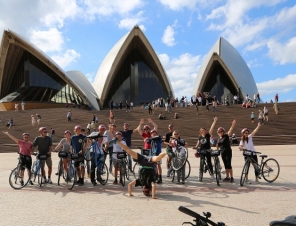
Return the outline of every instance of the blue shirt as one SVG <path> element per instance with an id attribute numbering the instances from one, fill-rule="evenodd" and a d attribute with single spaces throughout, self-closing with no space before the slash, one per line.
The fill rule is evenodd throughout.
<path id="1" fill-rule="evenodd" d="M 78 135 L 77 137 L 77 135 L 73 135 L 71 138 L 71 142 L 70 146 L 71 145 L 73 149 L 73 153 L 78 153 L 82 150 L 84 142 L 83 144 L 83 142 L 86 136 L 85 136 L 82 134 Z"/>
<path id="2" fill-rule="evenodd" d="M 152 139 L 150 138 L 148 142 L 149 143 L 151 144 L 151 148 L 152 156 L 158 156 L 162 151 L 162 140 L 160 136 L 156 136 L 158 137 L 153 137 Z"/>

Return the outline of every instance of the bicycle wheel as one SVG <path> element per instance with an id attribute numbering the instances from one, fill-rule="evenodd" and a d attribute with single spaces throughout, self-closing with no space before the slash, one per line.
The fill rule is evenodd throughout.
<path id="1" fill-rule="evenodd" d="M 94 145 L 91 145 L 87 147 L 84 153 L 84 159 L 87 161 L 91 161 L 94 155 L 93 146 Z"/>
<path id="2" fill-rule="evenodd" d="M 130 169 L 129 168 L 129 163 L 128 159 L 125 163 L 125 175 L 127 180 L 129 180 Z"/>
<path id="3" fill-rule="evenodd" d="M 221 171 L 222 169 L 219 158 L 218 156 L 217 159 L 219 169 L 218 173 L 219 179 L 220 181 L 222 179 L 222 175 Z"/>
<path id="4" fill-rule="evenodd" d="M 201 157 L 200 160 L 199 175 L 199 181 L 201 182 L 203 178 L 203 173 L 205 166 L 205 159 Z"/>
<path id="5" fill-rule="evenodd" d="M 270 158 L 265 161 L 262 168 L 262 175 L 265 180 L 270 183 L 274 181 L 278 178 L 280 171 L 280 167 L 278 163 L 275 159 Z"/>
<path id="6" fill-rule="evenodd" d="M 35 181 L 37 176 L 37 161 L 34 161 L 32 165 L 31 173 L 32 177 L 32 181 L 36 182 Z"/>
<path id="7" fill-rule="evenodd" d="M 240 181 L 240 184 L 242 187 L 246 178 L 246 175 L 248 175 L 249 168 L 250 166 L 250 162 L 248 161 L 246 161 L 243 168 Z"/>
<path id="8" fill-rule="evenodd" d="M 109 173 L 107 165 L 104 163 L 100 163 L 103 164 L 104 164 L 102 170 L 99 170 L 99 167 L 97 167 L 97 180 L 101 185 L 105 185 L 108 181 Z"/>
<path id="9" fill-rule="evenodd" d="M 177 156 L 175 157 L 173 157 L 171 162 L 172 166 L 172 168 L 176 171 L 182 168 L 186 162 L 186 158 L 181 158 Z"/>
<path id="10" fill-rule="evenodd" d="M 74 184 L 75 184 L 77 179 L 76 178 L 76 171 L 72 164 L 69 164 L 68 168 L 67 173 L 66 181 L 67 187 L 69 190 L 72 190 L 73 186 L 74 188 Z"/>
<path id="11" fill-rule="evenodd" d="M 61 157 L 58 165 L 58 185 L 60 185 L 60 180 L 61 176 L 63 173 L 63 164 L 62 159 Z"/>
<path id="12" fill-rule="evenodd" d="M 214 165 L 215 171 L 214 172 L 216 180 L 217 185 L 220 186 L 219 181 L 220 180 L 219 177 L 220 167 L 218 161 L 218 157 L 215 157 L 214 160 Z"/>
<path id="13" fill-rule="evenodd" d="M 11 173 L 9 177 L 9 183 L 12 188 L 16 189 L 20 189 L 26 186 L 28 183 L 30 179 L 31 171 L 26 167 L 21 167 L 19 166 L 17 167 L 11 171 Z"/>
<path id="14" fill-rule="evenodd" d="M 191 171 L 191 167 L 189 162 L 187 158 L 185 168 L 185 181 L 190 175 Z"/>
<path id="15" fill-rule="evenodd" d="M 136 162 L 133 168 L 133 175 L 135 179 L 138 179 L 139 175 L 139 166 L 137 162 Z"/>
<path id="16" fill-rule="evenodd" d="M 40 188 L 42 185 L 42 178 L 41 169 L 40 169 L 38 165 L 37 168 L 39 168 L 39 169 L 37 169 L 38 184 L 39 186 Z"/>
<path id="17" fill-rule="evenodd" d="M 126 168 L 125 163 L 123 159 L 121 163 L 120 164 L 120 168 L 119 166 L 120 172 L 120 183 L 123 185 L 121 186 L 125 186 L 125 171 L 126 173 L 125 166 Z"/>

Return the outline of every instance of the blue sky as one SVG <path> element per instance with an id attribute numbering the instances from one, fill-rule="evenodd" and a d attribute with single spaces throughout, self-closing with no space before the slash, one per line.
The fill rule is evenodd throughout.
<path id="1" fill-rule="evenodd" d="M 115 0 L 36 0 L 33 5 L 31 0 L 1 0 L 0 5 L 0 30 L 9 29 L 21 35 L 33 43 L 43 51 L 65 70 L 80 70 L 92 82 L 104 58 L 119 39 L 133 28 L 136 24 L 140 26 L 159 57 L 166 71 L 171 82 L 176 96 L 191 96 L 196 75 L 203 59 L 217 39 L 221 36 L 230 42 L 240 53 L 250 68 L 262 98 L 266 101 L 274 98 L 275 93 L 279 94 L 279 101 L 296 101 L 296 1 L 292 0 L 156 0 L 131 0 L 127 1 Z"/>

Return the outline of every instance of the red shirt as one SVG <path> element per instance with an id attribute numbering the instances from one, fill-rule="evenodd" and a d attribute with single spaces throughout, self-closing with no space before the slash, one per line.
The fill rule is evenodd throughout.
<path id="1" fill-rule="evenodd" d="M 29 142 L 24 142 L 23 140 L 19 140 L 18 143 L 20 149 L 20 153 L 27 156 L 31 156 L 30 149 L 31 151 L 32 146 L 33 146 L 31 142 L 27 141 Z"/>
<path id="2" fill-rule="evenodd" d="M 146 133 L 144 132 L 143 131 L 142 136 L 144 139 L 145 140 L 147 138 L 151 138 L 151 133 L 150 132 Z M 144 149 L 151 149 L 151 145 L 147 142 L 144 141 Z"/>

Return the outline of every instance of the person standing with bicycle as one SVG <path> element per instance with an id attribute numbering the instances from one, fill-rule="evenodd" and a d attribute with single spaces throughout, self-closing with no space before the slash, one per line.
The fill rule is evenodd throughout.
<path id="1" fill-rule="evenodd" d="M 159 135 L 158 137 L 157 131 L 153 129 L 151 132 L 151 137 L 148 142 L 151 144 L 151 152 L 152 156 L 158 156 L 162 151 L 162 142 L 163 142 L 161 137 Z M 157 166 L 157 174 L 158 178 L 156 178 L 156 183 L 158 184 L 162 184 L 162 170 L 161 163 L 162 165 L 162 160 L 158 162 L 157 163 L 156 168 Z"/>
<path id="2" fill-rule="evenodd" d="M 242 135 L 241 140 L 239 146 L 240 151 L 247 150 L 252 152 L 256 152 L 256 150 L 255 150 L 252 138 L 253 138 L 261 126 L 261 125 L 260 121 L 257 126 L 250 135 L 250 130 L 247 128 L 245 128 L 241 131 Z M 255 167 L 254 166 L 255 171 L 255 175 L 256 179 L 255 178 L 255 183 L 259 183 L 258 177 L 259 173 Z M 258 162 L 258 160 L 257 155 L 254 155 L 250 156 L 257 164 Z M 251 183 L 248 179 L 248 174 L 246 174 L 246 183 L 251 184 Z M 246 159 L 248 157 L 245 157 L 245 161 Z"/>
<path id="3" fill-rule="evenodd" d="M 123 125 L 123 130 L 119 131 L 122 133 L 123 138 L 125 141 L 128 147 L 131 148 L 131 138 L 133 133 L 138 131 L 138 126 L 137 128 L 133 130 L 129 129 L 129 124 L 125 122 Z M 132 172 L 132 160 L 130 155 L 128 155 L 128 162 L 129 166 L 128 166 L 131 172 Z"/>
<path id="4" fill-rule="evenodd" d="M 151 130 L 149 125 L 144 125 L 142 130 L 142 125 L 144 124 L 144 120 L 143 117 L 140 121 L 140 123 L 138 127 L 138 132 L 144 139 L 144 149 L 151 149 L 151 146 L 146 138 L 151 138 L 151 132 L 150 132 Z M 158 127 L 152 120 L 153 119 L 149 118 L 147 119 L 149 123 L 150 123 L 154 126 L 153 130 L 157 131 Z"/>
<path id="5" fill-rule="evenodd" d="M 53 151 L 55 152 L 61 147 L 63 147 L 62 152 L 64 152 L 68 154 L 70 153 L 71 136 L 71 132 L 68 130 L 67 129 L 64 133 L 65 138 L 62 138 L 58 145 L 57 145 Z M 67 168 L 70 161 L 70 159 L 68 158 L 63 158 L 63 164 L 64 172 L 67 172 Z M 61 172 L 57 172 L 56 175 L 57 175 Z"/>
<path id="6" fill-rule="evenodd" d="M 22 134 L 23 140 L 20 140 L 16 138 L 12 135 L 7 132 L 8 131 L 3 131 L 4 135 L 5 134 L 15 142 L 18 144 L 19 148 L 19 153 L 28 158 L 24 158 L 22 164 L 21 168 L 22 167 L 24 166 L 26 167 L 31 171 L 32 164 L 32 160 L 31 155 L 33 152 L 33 146 L 32 142 L 29 141 L 29 135 L 28 133 L 24 133 Z M 31 184 L 29 185 L 34 185 L 30 178 L 29 183 Z M 22 180 L 23 178 L 24 170 L 22 170 Z"/>
<path id="7" fill-rule="evenodd" d="M 52 160 L 51 156 L 52 148 L 52 139 L 48 136 L 47 135 L 47 128 L 45 127 L 41 127 L 40 126 L 39 131 L 40 136 L 37 136 L 33 142 L 33 147 L 37 147 L 38 145 L 38 149 L 39 155 L 48 155 L 47 159 L 45 160 L 41 160 L 41 167 L 42 179 L 42 183 L 46 183 L 52 184 L 51 178 L 52 168 Z M 45 162 L 48 168 L 48 180 L 46 180 L 46 176 L 44 168 L 45 166 Z M 33 152 L 34 148 L 32 151 Z"/>
<path id="8" fill-rule="evenodd" d="M 101 162 L 105 162 L 105 157 L 107 154 L 103 152 L 103 147 L 104 143 L 106 145 L 105 148 L 107 151 L 108 147 L 107 145 L 108 143 L 107 137 L 103 136 L 106 130 L 106 126 L 102 124 L 98 126 L 99 136 L 97 142 L 99 149 L 100 150 L 96 150 L 97 154 L 98 155 L 94 155 L 94 156 L 91 160 L 91 170 L 90 177 L 91 181 L 94 186 L 98 184 L 97 183 L 95 179 L 95 175 L 96 171 L 95 169 L 97 166 L 96 162 L 103 161 Z M 102 176 L 98 175 L 96 176 L 99 178 Z M 97 160 L 96 161 L 95 156 L 97 156 Z"/>
<path id="9" fill-rule="evenodd" d="M 116 137 L 115 136 L 116 130 L 116 125 L 114 124 L 109 124 L 109 130 L 107 130 L 104 132 L 104 136 L 106 136 L 109 143 L 112 140 L 112 137 Z M 112 158 L 113 148 L 113 144 L 108 144 L 107 147 L 105 147 L 106 150 L 109 155 L 109 172 L 112 173 Z M 111 138 L 111 133 L 112 135 L 112 136 Z"/>
<path id="10" fill-rule="evenodd" d="M 210 138 L 211 138 L 213 131 L 214 128 L 218 119 L 219 118 L 215 117 L 210 129 L 208 133 L 205 128 L 200 128 L 200 132 L 198 140 L 196 145 L 194 148 L 200 147 L 200 150 L 205 152 L 207 154 L 205 154 L 211 177 L 212 180 L 215 179 L 213 173 L 213 166 L 211 160 L 211 154 L 208 150 L 212 149 L 211 148 Z"/>
<path id="11" fill-rule="evenodd" d="M 232 150 L 230 144 L 230 137 L 232 134 L 236 122 L 237 121 L 233 120 L 232 124 L 228 132 L 226 133 L 224 128 L 223 127 L 219 127 L 217 130 L 217 133 L 219 137 L 217 143 L 217 148 L 222 149 L 223 149 L 222 158 L 224 165 L 226 173 L 226 178 L 222 181 L 233 183 L 234 181 L 233 176 L 233 172 L 231 163 L 232 157 Z"/>
<path id="12" fill-rule="evenodd" d="M 165 136 L 164 144 L 168 145 L 167 148 L 170 149 L 171 149 L 170 142 L 170 140 L 172 136 L 174 129 L 174 128 L 173 124 L 169 124 L 168 128 L 169 130 L 168 134 L 167 132 Z M 171 165 L 172 156 L 168 155 L 167 158 L 167 177 L 170 177 L 170 174 L 172 170 Z"/>
<path id="13" fill-rule="evenodd" d="M 74 165 L 76 169 L 79 179 L 77 182 L 79 186 L 83 186 L 84 184 L 85 167 L 84 166 L 83 147 L 83 146 L 87 144 L 83 143 L 83 142 L 86 136 L 81 133 L 81 131 L 82 127 L 80 125 L 76 125 L 74 128 L 74 133 L 76 134 L 71 137 L 70 149 L 70 153 L 72 153 L 79 154 L 79 158 L 76 160 L 75 161 Z"/>
<path id="14" fill-rule="evenodd" d="M 120 161 L 123 161 L 119 159 L 117 159 L 117 153 L 123 152 L 123 150 L 119 145 L 115 144 L 114 144 L 113 148 L 112 159 L 114 167 L 114 176 L 115 180 L 114 180 L 113 184 L 118 184 L 117 178 L 118 174 L 118 172 L 120 165 Z M 123 144 L 124 145 L 126 145 L 126 143 L 127 142 L 123 141 L 122 133 L 120 132 L 116 132 L 115 136 L 116 136 L 117 141 Z M 114 139 L 113 133 L 112 135 L 111 133 L 111 138 Z M 124 173 L 125 172 L 121 172 L 122 176 Z M 120 183 L 122 183 L 121 179 L 120 177 Z M 120 170 L 122 170 L 121 168 Z"/>

